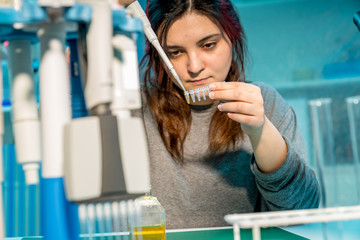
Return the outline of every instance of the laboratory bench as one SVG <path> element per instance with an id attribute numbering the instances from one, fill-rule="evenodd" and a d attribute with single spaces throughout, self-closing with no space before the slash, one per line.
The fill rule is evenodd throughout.
<path id="1" fill-rule="evenodd" d="M 173 230 L 167 231 L 166 236 L 166 240 L 226 240 L 230 240 L 234 239 L 233 228 L 231 227 L 227 228 L 225 227 L 223 228 L 201 229 L 177 230 Z M 308 239 L 276 227 L 270 228 L 265 228 L 261 230 L 262 240 L 299 240 Z M 241 240 L 252 240 L 252 234 L 250 229 L 241 230 Z"/>
<path id="2" fill-rule="evenodd" d="M 322 223 L 316 223 L 284 227 L 280 228 L 276 227 L 264 228 L 261 229 L 261 239 L 264 240 L 305 240 L 304 239 L 319 240 L 325 239 L 323 233 L 324 228 L 326 228 L 328 232 L 328 240 L 335 240 L 339 239 L 344 240 L 355 240 L 360 239 L 360 220 L 348 220 L 350 221 L 330 222 L 325 225 Z M 166 230 L 166 240 L 230 240 L 234 239 L 233 234 L 233 227 L 222 227 L 218 228 L 183 229 Z M 252 240 L 252 236 L 251 229 L 241 229 L 241 240 Z M 110 237 L 104 238 L 104 235 L 97 235 L 97 237 L 90 238 L 95 240 L 118 240 L 116 239 L 126 240 L 123 238 L 117 238 L 115 233 Z M 11 238 L 5 238 L 5 240 L 39 240 L 44 239 L 41 237 L 15 237 Z M 84 236 L 79 239 L 82 240 L 87 240 L 89 237 Z M 342 228 L 342 232 L 338 230 Z"/>
<path id="3" fill-rule="evenodd" d="M 166 230 L 166 240 L 230 240 L 234 239 L 233 234 L 233 227 L 224 227 L 222 228 L 215 228 L 193 229 L 171 230 Z M 279 228 L 264 228 L 261 232 L 262 236 L 262 240 L 301 240 L 308 239 L 295 234 Z M 124 240 L 129 238 L 126 238 L 114 235 L 112 236 L 104 237 L 104 235 L 96 235 L 99 237 L 92 237 L 90 238 L 85 236 L 80 238 L 80 240 L 85 240 L 89 239 L 96 240 L 115 240 L 119 239 Z M 251 229 L 246 229 L 241 231 L 241 240 L 251 240 L 252 238 Z M 43 237 L 19 237 L 17 238 L 7 238 L 4 240 L 39 240 Z"/>

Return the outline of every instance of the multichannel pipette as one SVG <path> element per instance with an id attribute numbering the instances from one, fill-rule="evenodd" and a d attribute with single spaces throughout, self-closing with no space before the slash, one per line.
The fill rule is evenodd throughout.
<path id="1" fill-rule="evenodd" d="M 151 25 L 145 13 L 140 5 L 137 0 L 135 1 L 127 7 L 135 17 L 140 19 L 142 21 L 143 25 L 144 32 L 149 42 L 153 45 L 168 68 L 170 72 L 178 84 L 183 90 L 187 103 L 190 103 L 190 95 L 192 101 L 195 102 L 196 100 L 195 95 L 200 102 L 201 100 L 201 94 L 204 100 L 205 100 L 207 95 L 210 93 L 210 87 L 208 86 L 199 88 L 192 90 L 187 91 L 183 85 L 181 81 L 172 64 L 161 46 L 159 41 L 156 35 L 151 27 Z"/>

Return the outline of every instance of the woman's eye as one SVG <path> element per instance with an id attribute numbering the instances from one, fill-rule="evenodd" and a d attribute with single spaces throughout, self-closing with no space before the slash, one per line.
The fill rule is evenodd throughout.
<path id="1" fill-rule="evenodd" d="M 212 43 L 207 43 L 202 46 L 207 49 L 211 49 L 211 48 L 215 47 L 216 43 L 214 42 L 210 42 Z"/>
<path id="2" fill-rule="evenodd" d="M 169 57 L 172 57 L 170 58 L 175 57 L 179 55 L 180 55 L 181 51 L 177 50 L 178 51 L 173 51 L 169 52 Z"/>

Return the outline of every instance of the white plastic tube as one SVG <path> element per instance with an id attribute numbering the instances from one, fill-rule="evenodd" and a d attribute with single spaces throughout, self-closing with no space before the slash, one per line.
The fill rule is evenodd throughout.
<path id="1" fill-rule="evenodd" d="M 137 109 L 141 107 L 140 88 L 139 75 L 138 64 L 137 51 L 135 43 L 133 39 L 123 34 L 118 34 L 113 37 L 114 54 L 113 65 L 113 77 L 114 81 L 113 100 L 111 107 L 112 112 L 125 117 L 130 117 L 130 109 Z"/>
<path id="2" fill-rule="evenodd" d="M 42 165 L 42 176 L 45 178 L 56 178 L 63 177 L 64 173 L 63 165 L 64 163 L 64 144 L 63 140 L 64 130 L 64 125 L 70 121 L 71 117 L 70 91 L 69 68 L 65 56 L 64 46 L 66 33 L 65 24 L 51 22 L 46 24 L 43 28 L 38 31 L 38 35 L 40 40 L 42 57 L 40 67 L 40 96 L 42 131 L 42 153 L 43 158 Z"/>
<path id="3" fill-rule="evenodd" d="M 90 0 L 80 0 L 79 3 L 88 4 L 92 6 L 92 16 L 91 21 L 86 38 L 87 46 L 88 65 L 87 68 L 87 78 L 85 88 L 85 95 L 87 108 L 92 109 L 101 104 L 111 103 L 112 99 L 112 59 L 113 53 L 112 44 L 112 37 L 113 33 L 112 26 L 112 12 L 111 7 L 108 1 Z"/>
<path id="4" fill-rule="evenodd" d="M 25 179 L 27 184 L 37 184 L 39 181 L 39 165 L 41 158 L 41 141 L 40 124 L 34 90 L 33 72 L 32 65 L 30 40 L 22 39 L 24 40 L 11 40 L 8 49 L 9 60 L 12 78 L 12 118 L 16 148 L 16 154 L 18 163 L 22 164 L 25 174 Z"/>
<path id="5" fill-rule="evenodd" d="M 113 42 L 115 51 L 113 64 L 114 78 L 114 99 L 111 108 L 112 113 L 117 117 L 118 133 L 121 152 L 121 158 L 126 187 L 128 193 L 143 193 L 147 191 L 150 184 L 150 176 L 149 159 L 145 131 L 143 123 L 141 119 L 136 117 L 131 117 L 129 110 L 136 109 L 141 107 L 140 88 L 137 52 L 135 42 L 128 36 L 119 34 L 114 37 Z"/>

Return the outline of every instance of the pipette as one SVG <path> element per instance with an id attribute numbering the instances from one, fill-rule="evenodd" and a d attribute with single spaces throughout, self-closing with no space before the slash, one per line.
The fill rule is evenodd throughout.
<path id="1" fill-rule="evenodd" d="M 188 103 L 190 103 L 190 95 L 192 94 L 189 92 L 194 90 L 187 91 L 183 85 L 173 66 L 160 44 L 158 39 L 156 35 L 151 27 L 151 25 L 145 13 L 142 8 L 138 2 L 139 1 L 134 1 L 134 2 L 130 4 L 127 8 L 131 11 L 134 16 L 134 17 L 138 18 L 142 21 L 145 35 L 149 41 L 155 48 L 158 52 L 160 56 L 168 68 L 170 72 L 181 88 L 183 89 L 185 97 Z M 192 99 L 195 100 L 195 97 Z"/>

